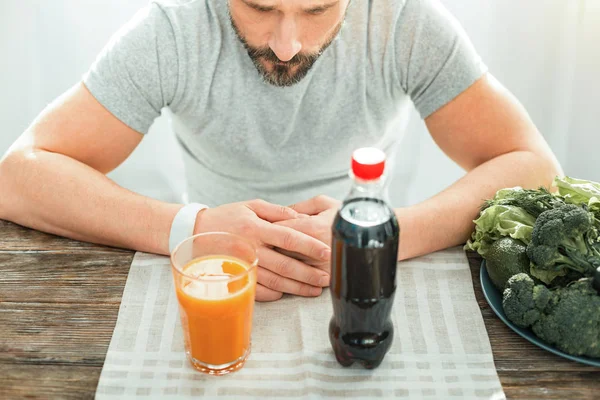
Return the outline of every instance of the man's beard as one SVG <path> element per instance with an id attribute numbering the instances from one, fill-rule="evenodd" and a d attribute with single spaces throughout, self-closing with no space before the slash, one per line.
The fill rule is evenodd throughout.
<path id="1" fill-rule="evenodd" d="M 255 47 L 250 45 L 241 33 L 230 15 L 231 24 L 237 36 L 247 51 L 250 58 L 265 82 L 280 87 L 292 86 L 302 80 L 307 74 L 324 51 L 329 47 L 336 37 L 341 29 L 343 20 L 337 25 L 333 32 L 322 47 L 315 53 L 304 53 L 300 52 L 287 62 L 282 62 L 269 47 Z M 261 60 L 269 63 L 271 67 L 269 71 L 261 61 Z"/>

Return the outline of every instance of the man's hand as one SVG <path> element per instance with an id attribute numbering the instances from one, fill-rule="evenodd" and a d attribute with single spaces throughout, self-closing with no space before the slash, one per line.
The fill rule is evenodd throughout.
<path id="1" fill-rule="evenodd" d="M 302 218 L 283 220 L 276 223 L 276 225 L 284 226 L 306 234 L 330 246 L 332 242 L 331 232 L 334 219 L 339 209 L 341 202 L 330 197 L 321 195 L 313 198 L 309 200 L 292 205 L 290 208 L 301 214 L 309 215 L 309 218 Z M 307 258 L 301 254 L 293 253 L 284 249 L 277 249 L 281 253 L 293 257 L 326 272 L 330 275 L 330 260 L 316 260 Z"/>
<path id="2" fill-rule="evenodd" d="M 212 231 L 224 231 L 240 235 L 253 242 L 257 247 L 259 266 L 257 271 L 258 279 L 256 297 L 257 301 L 273 301 L 281 298 L 283 292 L 303 296 L 318 296 L 329 282 L 329 274 L 299 260 L 277 252 L 271 248 L 283 249 L 319 263 L 329 263 L 330 249 L 328 245 L 301 231 L 272 223 L 293 220 L 309 219 L 290 208 L 271 204 L 261 200 L 229 204 L 201 211 L 198 215 L 194 232 L 195 234 Z"/>

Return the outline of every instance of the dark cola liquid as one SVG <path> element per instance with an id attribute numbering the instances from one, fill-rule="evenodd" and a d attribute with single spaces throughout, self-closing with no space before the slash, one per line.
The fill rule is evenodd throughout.
<path id="1" fill-rule="evenodd" d="M 396 273 L 399 238 L 399 227 L 393 212 L 382 201 L 373 199 L 353 199 L 342 207 L 334 222 L 333 228 L 331 293 L 334 312 L 329 328 L 329 337 L 337 359 L 341 365 L 348 366 L 358 361 L 366 368 L 375 368 L 380 364 L 393 342 L 393 327 L 391 319 L 391 313 L 396 287 Z M 352 202 L 371 203 L 369 207 L 384 207 L 388 210 L 378 222 L 365 224 L 360 221 L 344 218 L 344 208 L 353 206 Z"/>

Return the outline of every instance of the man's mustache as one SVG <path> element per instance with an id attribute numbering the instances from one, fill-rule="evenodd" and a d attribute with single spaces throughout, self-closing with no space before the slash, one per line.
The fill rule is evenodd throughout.
<path id="1" fill-rule="evenodd" d="M 249 47 L 248 50 L 249 55 L 254 59 L 258 59 L 260 58 L 273 63 L 282 63 L 288 66 L 295 66 L 313 62 L 318 58 L 318 54 L 304 54 L 300 53 L 296 54 L 293 58 L 288 61 L 284 62 L 279 59 L 273 51 L 269 48 L 259 48 Z"/>

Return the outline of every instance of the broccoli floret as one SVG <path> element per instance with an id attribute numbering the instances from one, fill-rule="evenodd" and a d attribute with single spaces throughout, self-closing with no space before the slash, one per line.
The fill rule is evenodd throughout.
<path id="1" fill-rule="evenodd" d="M 543 300 L 541 302 L 536 298 L 541 290 L 533 290 L 537 287 L 532 279 L 525 273 L 519 273 L 510 278 L 505 289 L 503 297 L 503 307 L 508 318 L 519 327 L 526 328 L 538 321 L 541 315 L 539 310 L 538 303 L 542 304 Z M 543 298 L 549 297 L 544 294 Z"/>
<path id="2" fill-rule="evenodd" d="M 482 207 L 482 211 L 494 205 L 503 205 L 520 207 L 526 212 L 534 217 L 539 216 L 542 212 L 559 206 L 565 203 L 563 199 L 552 194 L 546 188 L 542 187 L 536 190 L 517 187 L 509 189 L 502 189 L 498 191 L 494 198 L 485 202 Z"/>
<path id="3" fill-rule="evenodd" d="M 527 249 L 527 255 L 538 269 L 560 272 L 566 268 L 571 269 L 585 276 L 591 276 L 596 267 L 600 266 L 600 247 L 598 243 L 598 231 L 595 226 L 593 214 L 589 212 L 584 207 L 571 204 L 565 204 L 543 212 L 537 218 L 533 228 L 531 241 Z"/>
<path id="4" fill-rule="evenodd" d="M 591 357 L 600 357 L 600 296 L 593 287 L 591 278 L 585 278 L 575 282 L 566 287 L 550 290 L 545 285 L 535 285 L 532 279 L 526 274 L 522 273 L 514 276 L 509 280 L 503 296 L 503 308 L 508 318 L 518 326 L 524 328 L 531 328 L 538 337 L 561 350 L 572 355 L 583 355 Z"/>
<path id="5" fill-rule="evenodd" d="M 503 298 L 502 305 L 507 317 L 518 326 L 522 328 L 531 328 L 539 338 L 565 352 L 574 355 L 583 355 L 591 357 L 600 357 L 600 297 L 592 285 L 592 278 L 585 278 L 575 282 L 566 287 L 550 290 L 545 285 L 535 285 L 532 279 L 526 274 L 519 274 L 512 277 L 508 282 Z"/>

